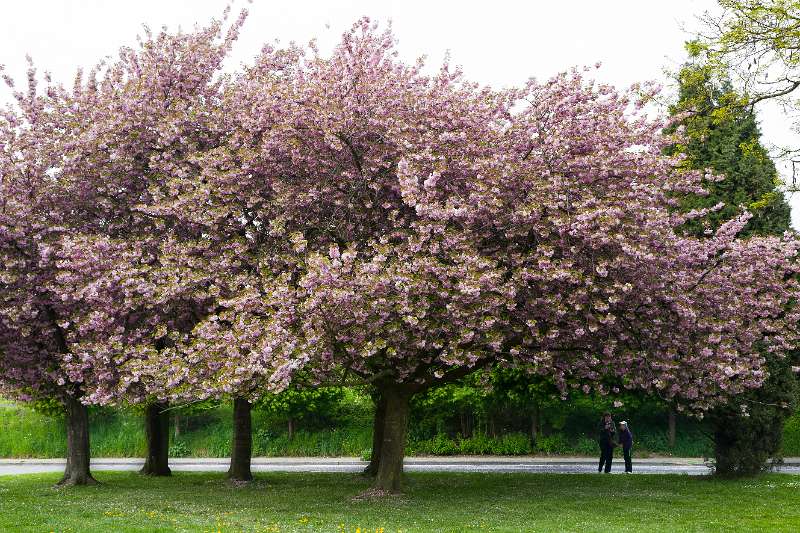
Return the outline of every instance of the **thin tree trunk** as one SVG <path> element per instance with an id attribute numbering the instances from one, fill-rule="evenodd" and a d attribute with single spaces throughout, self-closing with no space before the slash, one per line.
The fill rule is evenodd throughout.
<path id="1" fill-rule="evenodd" d="M 372 454 L 371 452 L 370 462 L 364 471 L 364 475 L 376 476 L 380 462 L 384 431 L 386 410 L 386 401 L 383 395 L 380 395 L 376 403 L 376 408 L 374 416 L 373 425 Z"/>
<path id="2" fill-rule="evenodd" d="M 293 418 L 289 417 L 288 420 L 288 440 L 292 441 L 294 434 L 294 422 Z"/>
<path id="3" fill-rule="evenodd" d="M 534 403 L 533 408 L 531 414 L 531 441 L 535 444 L 538 438 L 539 434 L 539 417 L 540 419 L 539 406 L 538 401 Z"/>
<path id="4" fill-rule="evenodd" d="M 181 435 L 180 428 L 181 420 L 180 416 L 177 412 L 173 417 L 174 431 L 174 439 L 177 440 L 180 436 Z"/>
<path id="5" fill-rule="evenodd" d="M 377 490 L 389 492 L 399 492 L 402 484 L 403 463 L 406 441 L 406 434 L 410 409 L 410 400 L 412 395 L 410 391 L 400 388 L 391 387 L 383 390 L 382 394 L 386 401 L 386 408 L 384 429 L 380 460 L 377 473 L 373 487 Z"/>
<path id="6" fill-rule="evenodd" d="M 147 405 L 145 412 L 145 433 L 147 444 L 147 453 L 144 465 L 140 471 L 141 474 L 153 476 L 168 476 L 172 474 L 168 465 L 169 443 L 169 415 L 167 411 L 168 403 L 155 402 Z"/>
<path id="7" fill-rule="evenodd" d="M 676 414 L 674 410 L 670 409 L 668 413 L 668 444 L 670 448 L 674 448 L 676 444 Z"/>
<path id="8" fill-rule="evenodd" d="M 251 471 L 252 443 L 252 430 L 251 405 L 246 399 L 237 397 L 234 401 L 233 424 L 233 436 L 231 452 L 230 465 L 228 473 L 228 478 L 236 481 L 250 481 L 253 479 Z"/>
<path id="9" fill-rule="evenodd" d="M 460 412 L 461 435 L 463 439 L 467 439 L 473 437 L 473 419 L 472 415 L 470 411 L 465 409 Z"/>
<path id="10" fill-rule="evenodd" d="M 57 485 L 91 485 L 97 483 L 90 473 L 90 447 L 88 413 L 88 408 L 75 397 L 69 396 L 66 401 L 67 459 L 64 476 Z"/>

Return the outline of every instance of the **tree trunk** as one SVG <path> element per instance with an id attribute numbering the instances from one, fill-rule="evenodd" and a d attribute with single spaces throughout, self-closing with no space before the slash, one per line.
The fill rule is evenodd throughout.
<path id="1" fill-rule="evenodd" d="M 534 445 L 538 438 L 539 432 L 538 434 L 539 416 L 539 406 L 538 402 L 535 402 L 531 413 L 531 440 Z"/>
<path id="2" fill-rule="evenodd" d="M 676 414 L 674 410 L 670 409 L 668 413 L 668 444 L 670 448 L 674 448 L 676 443 Z"/>
<path id="3" fill-rule="evenodd" d="M 289 418 L 288 419 L 288 440 L 292 441 L 294 434 L 294 421 L 291 417 Z"/>
<path id="4" fill-rule="evenodd" d="M 180 416 L 177 412 L 173 417 L 174 433 L 174 440 L 177 440 L 180 436 L 180 428 L 181 420 Z"/>
<path id="5" fill-rule="evenodd" d="M 406 389 L 393 387 L 382 390 L 382 394 L 386 402 L 385 420 L 380 459 L 378 470 L 373 487 L 377 490 L 389 492 L 399 492 L 402 484 L 403 463 L 406 440 L 406 434 L 410 410 L 410 401 L 412 393 Z"/>
<path id="6" fill-rule="evenodd" d="M 364 470 L 364 475 L 376 476 L 380 462 L 384 431 L 386 411 L 386 401 L 383 395 L 380 395 L 376 403 L 376 408 L 373 423 L 373 428 L 372 451 L 369 465 Z"/>
<path id="7" fill-rule="evenodd" d="M 71 396 L 66 399 L 67 458 L 64 476 L 57 485 L 89 485 L 97 483 L 90 473 L 90 447 L 88 413 L 88 408 L 76 398 Z"/>
<path id="8" fill-rule="evenodd" d="M 461 439 L 467 439 L 473 437 L 473 419 L 471 413 L 465 409 L 459 412 L 460 419 L 461 433 Z"/>
<path id="9" fill-rule="evenodd" d="M 147 453 L 144 465 L 140 471 L 141 474 L 153 476 L 168 476 L 172 474 L 168 465 L 169 443 L 169 415 L 167 411 L 168 403 L 155 402 L 147 405 L 145 413 L 145 433 L 147 444 Z"/>
<path id="10" fill-rule="evenodd" d="M 233 437 L 231 451 L 230 465 L 228 473 L 228 478 L 235 481 L 250 481 L 253 479 L 251 471 L 252 443 L 252 433 L 251 404 L 245 399 L 238 397 L 234 399 L 233 424 Z"/>

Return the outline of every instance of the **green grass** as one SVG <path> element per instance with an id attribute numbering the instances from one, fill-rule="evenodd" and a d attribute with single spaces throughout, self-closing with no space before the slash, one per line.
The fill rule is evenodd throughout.
<path id="1" fill-rule="evenodd" d="M 98 472 L 99 486 L 53 489 L 57 475 L 0 476 L 0 531 L 154 531 L 258 531 L 305 532 L 309 531 L 352 532 L 396 531 L 445 532 L 486 531 L 646 531 L 650 532 L 741 531 L 797 531 L 800 527 L 800 508 L 797 504 L 800 477 L 772 474 L 757 479 L 733 481 L 674 475 L 643 475 L 451 474 L 421 473 L 409 475 L 405 495 L 387 500 L 356 501 L 352 499 L 368 487 L 368 481 L 355 474 L 260 474 L 252 485 L 240 489 L 226 484 L 222 474 L 180 473 L 166 479 L 148 479 L 135 474 Z"/>
<path id="2" fill-rule="evenodd" d="M 64 457 L 66 450 L 66 433 L 63 419 L 51 417 L 22 406 L 11 405 L 6 407 L 0 406 L 0 457 L 24 457 L 53 458 Z M 145 441 L 141 419 L 127 412 L 117 412 L 106 410 L 92 414 L 90 425 L 93 457 L 142 457 L 145 452 Z"/>
<path id="3" fill-rule="evenodd" d="M 371 428 L 368 421 L 359 419 L 344 423 L 340 427 L 309 429 L 301 427 L 290 440 L 285 427 L 258 410 L 253 412 L 253 443 L 255 456 L 366 456 L 371 448 Z M 597 449 L 596 440 L 586 436 L 569 438 L 559 433 L 540 437 L 535 447 L 524 433 L 508 433 L 494 437 L 479 434 L 467 439 L 449 437 L 441 433 L 431 438 L 423 438 L 411 431 L 406 452 L 410 455 L 525 455 L 534 454 L 595 456 Z M 19 404 L 0 403 L 0 457 L 36 457 L 41 458 L 64 457 L 66 442 L 63 419 L 50 417 Z M 90 424 L 93 457 L 142 457 L 146 451 L 141 414 L 132 409 L 95 409 L 91 410 Z M 180 437 L 172 439 L 170 454 L 174 457 L 226 457 L 230 455 L 231 432 L 231 409 L 227 406 L 221 406 L 192 415 L 191 426 L 186 428 L 187 415 L 182 415 L 183 422 Z M 637 433 L 637 455 L 643 457 L 654 453 L 688 457 L 707 456 L 710 452 L 710 442 L 696 431 L 681 431 L 674 449 L 668 446 L 665 433 Z M 800 456 L 800 412 L 788 421 L 785 428 L 783 452 L 785 456 Z"/>

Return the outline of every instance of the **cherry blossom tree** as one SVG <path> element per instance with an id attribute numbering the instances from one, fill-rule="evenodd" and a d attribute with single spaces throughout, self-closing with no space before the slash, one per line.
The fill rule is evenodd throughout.
<path id="1" fill-rule="evenodd" d="M 329 58 L 312 51 L 266 49 L 254 68 L 239 80 L 240 91 L 251 94 L 239 122 L 248 140 L 240 187 L 256 210 L 258 225 L 284 241 L 276 244 L 269 292 L 286 294 L 275 301 L 292 338 L 270 380 L 278 388 L 302 367 L 320 381 L 352 374 L 378 388 L 387 405 L 375 489 L 399 490 L 410 398 L 421 390 L 454 380 L 489 364 L 517 364 L 548 377 L 564 391 L 576 387 L 610 394 L 629 388 L 655 392 L 700 412 L 731 394 L 760 385 L 765 375 L 759 345 L 782 351 L 795 344 L 791 302 L 797 287 L 788 277 L 798 245 L 792 238 L 733 240 L 747 219 L 746 213 L 703 241 L 679 235 L 673 230 L 689 217 L 670 213 L 675 193 L 700 192 L 701 175 L 676 170 L 676 160 L 664 156 L 663 120 L 649 120 L 633 96 L 586 80 L 579 71 L 502 92 L 479 87 L 445 64 L 437 75 L 425 75 L 422 64 L 406 65 L 398 59 L 390 31 L 381 33 L 366 19 L 355 24 Z"/>
<path id="2" fill-rule="evenodd" d="M 166 364 L 179 335 L 189 331 L 213 309 L 215 297 L 202 272 L 210 270 L 213 261 L 201 229 L 147 208 L 160 202 L 168 177 L 197 178 L 197 159 L 220 143 L 221 133 L 215 123 L 214 104 L 224 83 L 220 67 L 244 20 L 245 12 L 224 32 L 225 18 L 189 33 L 152 33 L 146 28 L 137 49 L 122 48 L 117 61 L 100 64 L 85 78 L 79 73 L 72 91 L 49 82 L 44 92 L 37 91 L 35 71 L 31 69 L 28 93 L 17 93 L 17 106 L 4 113 L 0 143 L 3 149 L 4 252 L 12 255 L 4 263 L 4 366 L 8 368 L 3 382 L 29 396 L 28 389 L 51 389 L 85 419 L 85 403 L 145 402 L 148 454 L 143 473 L 167 476 L 168 437 Z M 21 331 L 49 349 L 22 348 L 16 339 Z M 88 474 L 88 432 L 80 451 Z M 28 369 L 39 367 L 46 371 L 35 374 Z M 41 356 L 41 362 L 24 360 Z"/>
<path id="3" fill-rule="evenodd" d="M 60 163 L 60 155 L 68 138 L 52 118 L 47 99 L 37 96 L 36 71 L 30 67 L 28 92 L 15 91 L 16 109 L 9 107 L 0 114 L 0 382 L 4 394 L 23 400 L 56 399 L 64 404 L 67 424 L 67 464 L 61 484 L 89 484 L 95 482 L 89 471 L 89 446 L 88 411 L 82 400 L 86 392 L 81 381 L 72 378 L 63 363 L 72 355 L 73 342 L 69 332 L 69 317 L 76 313 L 72 303 L 52 289 L 59 272 L 57 247 L 65 232 L 65 218 L 58 206 L 64 191 L 52 176 Z"/>
<path id="4" fill-rule="evenodd" d="M 0 361 L 3 384 L 25 397 L 54 394 L 66 402 L 73 435 L 68 470 L 88 479 L 87 403 L 150 402 L 150 473 L 166 473 L 165 403 L 234 397 L 235 425 L 230 477 L 250 480 L 250 403 L 300 377 L 312 384 L 355 379 L 376 389 L 380 402 L 375 490 L 399 491 L 410 400 L 413 395 L 491 365 L 514 365 L 549 378 L 562 392 L 575 388 L 613 395 L 629 388 L 653 392 L 698 413 L 765 380 L 764 350 L 782 353 L 796 345 L 796 242 L 791 236 L 735 240 L 748 218 L 745 212 L 702 240 L 674 230 L 705 211 L 675 214 L 676 197 L 687 192 L 702 194 L 702 175 L 680 169 L 677 158 L 665 157 L 664 120 L 650 120 L 633 94 L 593 83 L 577 70 L 503 91 L 479 86 L 448 65 L 429 75 L 422 61 L 409 66 L 398 58 L 393 35 L 364 19 L 355 24 L 328 58 L 314 49 L 265 47 L 253 65 L 232 76 L 221 75 L 220 67 L 242 23 L 242 17 L 223 33 L 224 20 L 190 33 L 146 35 L 138 49 L 123 49 L 118 60 L 78 79 L 71 92 L 52 84 L 40 95 L 32 73 L 30 87 L 0 121 L 0 254 Z"/>
<path id="5" fill-rule="evenodd" d="M 228 283 L 237 284 L 237 243 L 187 212 L 189 205 L 171 209 L 170 200 L 182 199 L 206 181 L 207 163 L 229 136 L 220 105 L 228 79 L 219 71 L 246 15 L 245 10 L 223 35 L 224 19 L 191 33 L 149 35 L 138 50 L 123 55 L 110 73 L 104 100 L 108 128 L 99 143 L 119 147 L 113 157 L 101 161 L 98 177 L 109 174 L 121 176 L 120 189 L 139 191 L 133 202 L 124 206 L 129 221 L 116 239 L 120 248 L 110 255 L 111 262 L 103 275 L 78 279 L 103 299 L 101 324 L 86 338 L 84 354 L 91 354 L 90 368 L 102 368 L 109 359 L 115 361 L 116 374 L 93 374 L 94 399 L 103 402 L 122 397 L 130 401 L 149 401 L 147 426 L 154 437 L 144 472 L 158 475 L 170 473 L 167 466 L 168 434 L 165 410 L 169 401 L 186 402 L 230 392 L 210 355 L 198 352 L 204 336 L 216 335 L 220 343 L 230 342 L 230 331 L 213 326 L 230 292 Z M 248 360 L 237 360 L 236 369 L 251 368 Z M 229 352 L 224 370 L 231 370 L 234 361 Z M 92 190 L 103 189 L 100 181 L 86 186 Z M 92 155 L 98 147 L 89 145 L 85 152 Z M 200 340 L 192 347 L 195 332 Z M 249 407 L 246 416 L 249 429 Z"/>

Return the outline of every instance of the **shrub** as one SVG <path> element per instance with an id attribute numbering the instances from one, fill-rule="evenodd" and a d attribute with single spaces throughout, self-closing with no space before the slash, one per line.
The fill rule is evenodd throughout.
<path id="1" fill-rule="evenodd" d="M 187 457 L 190 455 L 190 451 L 186 443 L 182 440 L 176 440 L 169 448 L 169 456 L 178 458 L 183 457 Z"/>
<path id="2" fill-rule="evenodd" d="M 599 453 L 599 449 L 598 440 L 582 435 L 577 441 L 573 447 L 573 449 L 576 455 L 596 455 Z"/>
<path id="3" fill-rule="evenodd" d="M 782 451 L 785 456 L 800 456 L 800 411 L 799 411 L 787 419 L 783 432 L 783 436 Z"/>
<path id="4" fill-rule="evenodd" d="M 537 439 L 536 445 L 537 451 L 544 453 L 548 455 L 555 454 L 565 454 L 570 452 L 571 448 L 565 436 L 561 434 L 553 434 L 555 435 L 543 436 Z"/>

